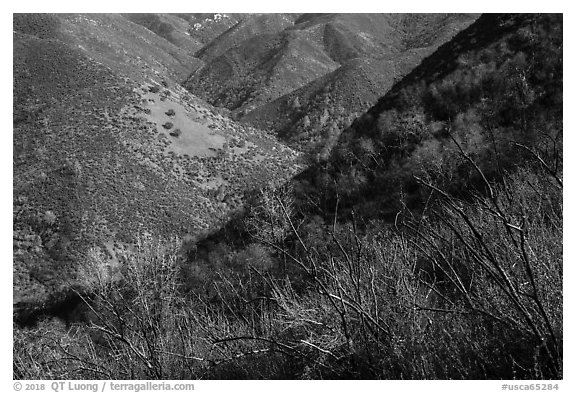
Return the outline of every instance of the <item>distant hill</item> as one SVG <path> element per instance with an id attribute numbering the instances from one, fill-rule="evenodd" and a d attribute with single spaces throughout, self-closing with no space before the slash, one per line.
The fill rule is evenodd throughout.
<path id="1" fill-rule="evenodd" d="M 236 116 L 251 124 L 272 129 L 295 146 L 308 151 L 328 150 L 330 143 L 325 141 L 327 135 L 333 135 L 349 125 L 356 115 L 367 109 L 400 77 L 417 65 L 422 58 L 474 21 L 475 15 L 445 14 L 311 14 L 297 17 L 280 14 L 249 17 L 197 53 L 206 63 L 184 83 L 188 89 L 215 105 L 233 110 Z"/>
<path id="2" fill-rule="evenodd" d="M 389 16 L 356 14 L 338 15 L 318 15 L 299 16 L 293 24 L 294 17 L 282 16 L 252 16 L 238 26 L 239 37 L 234 34 L 235 29 L 217 39 L 199 55 L 205 54 L 208 63 L 201 69 L 192 75 L 185 85 L 191 91 L 215 105 L 238 111 L 246 112 L 300 87 L 336 69 L 351 49 L 355 53 L 380 52 L 392 38 L 381 26 L 389 26 L 385 21 Z M 270 18 L 279 18 L 283 20 L 282 26 L 287 27 L 279 31 L 275 26 L 271 28 Z M 244 37 L 244 41 L 238 43 L 238 39 Z M 345 34 L 340 31 L 347 28 Z M 209 57 L 221 53 L 215 57 Z"/>
<path id="3" fill-rule="evenodd" d="M 75 285 L 77 271 L 91 250 L 105 253 L 113 270 L 117 251 L 134 246 L 135 238 L 146 233 L 158 237 L 191 238 L 215 227 L 243 205 L 242 197 L 246 191 L 283 181 L 298 171 L 297 154 L 266 133 L 230 120 L 218 110 L 191 95 L 173 80 L 186 72 L 188 56 L 179 48 L 148 30 L 117 15 L 68 15 L 17 15 L 14 20 L 14 137 L 14 301 L 21 310 L 41 308 L 58 301 Z"/>
<path id="4" fill-rule="evenodd" d="M 237 23 L 210 42 L 195 54 L 206 63 L 225 53 L 226 51 L 239 45 L 244 41 L 262 34 L 272 34 L 280 32 L 289 26 L 292 26 L 299 14 L 259 14 L 255 15 L 248 15 Z"/>
<path id="5" fill-rule="evenodd" d="M 184 20 L 189 23 L 190 27 L 188 30 L 189 35 L 200 42 L 204 45 L 208 44 L 217 37 L 244 19 L 249 17 L 253 14 L 243 13 L 190 13 L 186 14 L 182 13 L 171 14 Z"/>
<path id="6" fill-rule="evenodd" d="M 157 14 L 147 13 L 143 14 L 135 13 L 129 14 L 122 14 L 123 17 L 146 28 L 151 31 L 192 55 L 201 48 L 204 44 L 199 37 L 195 37 L 190 34 L 191 26 L 190 22 L 178 16 L 169 14 Z"/>
<path id="7" fill-rule="evenodd" d="M 324 157 L 330 150 L 339 133 L 348 126 L 380 97 L 383 91 L 387 91 L 400 76 L 417 65 L 419 61 L 424 55 L 425 50 L 415 54 L 413 51 L 408 51 L 389 60 L 364 58 L 352 60 L 335 70 L 292 92 L 253 110 L 242 117 L 240 121 L 259 127 L 275 130 L 281 138 L 300 150 L 317 153 Z"/>
<path id="8" fill-rule="evenodd" d="M 397 20 L 389 20 L 389 26 L 394 26 L 395 30 L 379 33 L 397 36 L 389 45 L 400 51 L 381 55 L 371 55 L 367 52 L 350 49 L 354 47 L 351 43 L 334 45 L 335 39 L 329 47 L 333 56 L 342 60 L 351 59 L 334 71 L 285 96 L 251 111 L 241 118 L 247 123 L 276 130 L 281 137 L 300 149 L 318 153 L 324 157 L 330 150 L 340 131 L 349 126 L 354 119 L 368 108 L 399 79 L 416 66 L 425 57 L 433 52 L 437 47 L 473 21 L 475 17 L 468 15 L 447 15 L 426 14 L 396 16 Z M 354 37 L 354 34 L 340 32 L 335 37 Z M 334 31 L 340 31 L 335 27 L 329 27 Z"/>
<path id="9" fill-rule="evenodd" d="M 238 111 L 256 107 L 279 97 L 339 67 L 317 44 L 310 40 L 306 32 L 294 31 L 287 31 L 279 34 L 262 34 L 251 38 L 216 58 L 193 74 L 184 84 L 190 91 L 214 105 Z"/>

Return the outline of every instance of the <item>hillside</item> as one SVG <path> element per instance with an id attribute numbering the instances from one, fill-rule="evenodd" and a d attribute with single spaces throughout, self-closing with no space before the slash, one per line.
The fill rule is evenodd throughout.
<path id="1" fill-rule="evenodd" d="M 323 184 L 326 171 L 336 177 L 338 185 L 328 189 L 325 196 L 334 203 L 332 195 L 345 195 L 349 204 L 369 214 L 396 214 L 402 202 L 409 207 L 418 206 L 426 196 L 426 189 L 416 184 L 414 176 L 429 177 L 454 191 L 464 192 L 471 187 L 479 187 L 481 182 L 475 169 L 467 167 L 454 156 L 454 138 L 469 155 L 481 162 L 480 167 L 489 179 L 501 178 L 505 172 L 513 171 L 519 162 L 532 161 L 529 154 L 513 144 L 520 143 L 553 160 L 553 167 L 558 168 L 562 130 L 562 74 L 561 17 L 530 15 L 486 15 L 442 46 L 399 82 L 371 108 L 343 132 L 332 155 L 317 168 L 310 171 Z M 400 193 L 406 199 L 401 202 Z"/>
<path id="2" fill-rule="evenodd" d="M 174 63 L 174 57 L 165 57 L 161 49 L 172 44 L 143 41 L 148 31 L 133 23 L 124 24 L 120 37 L 156 47 L 143 50 L 147 56 L 135 56 L 137 52 L 122 51 L 122 60 L 116 56 L 121 40 L 101 50 L 105 35 L 115 31 L 120 16 L 40 16 L 41 34 L 14 34 L 14 303 L 25 308 L 34 308 L 57 301 L 75 284 L 77 270 L 90 249 L 97 248 L 108 254 L 112 266 L 118 250 L 132 247 L 138 234 L 147 233 L 157 236 L 190 238 L 216 226 L 232 212 L 242 207 L 243 193 L 263 185 L 278 182 L 294 173 L 296 154 L 265 133 L 232 121 L 207 104 L 192 96 L 168 77 L 178 74 L 179 63 Z M 19 16 L 14 30 L 35 33 L 22 25 L 39 26 L 37 16 Z M 87 18 L 95 23 L 74 23 Z M 71 34 L 74 28 L 81 29 L 82 34 Z M 79 48 L 77 42 L 92 47 Z"/>
<path id="3" fill-rule="evenodd" d="M 250 14 L 226 31 L 211 41 L 195 54 L 196 56 L 206 62 L 213 60 L 227 51 L 241 44 L 245 41 L 258 35 L 279 33 L 287 27 L 292 25 L 299 14 L 258 14 L 254 15 Z"/>
<path id="4" fill-rule="evenodd" d="M 191 75 L 184 85 L 190 91 L 214 105 L 237 111 L 251 109 L 277 98 L 335 69 L 338 65 L 314 42 L 306 31 L 287 31 L 277 34 L 263 34 L 255 36 L 230 49 Z"/>
<path id="5" fill-rule="evenodd" d="M 246 18 L 250 17 L 251 14 L 245 13 L 179 13 L 174 15 L 189 23 L 190 26 L 187 31 L 189 35 L 203 44 L 206 45 L 238 23 Z"/>
<path id="6" fill-rule="evenodd" d="M 287 27 L 278 32 L 271 30 L 266 23 L 256 21 L 243 21 L 250 28 L 240 29 L 240 38 L 247 37 L 237 44 L 233 31 L 218 38 L 209 47 L 208 53 L 223 53 L 209 61 L 205 66 L 189 78 L 185 85 L 189 90 L 217 106 L 222 106 L 240 113 L 244 113 L 300 87 L 336 69 L 346 57 L 369 52 L 381 53 L 385 48 L 393 46 L 390 42 L 401 40 L 390 33 L 389 23 L 385 23 L 391 16 L 354 14 L 336 15 L 313 14 L 299 17 L 292 25 L 293 18 L 281 16 Z M 257 36 L 252 34 L 255 24 Z M 271 18 L 267 16 L 263 20 Z"/>
<path id="7" fill-rule="evenodd" d="M 298 149 L 317 154 L 325 158 L 342 130 L 348 127 L 355 118 L 368 109 L 397 81 L 415 67 L 439 46 L 474 21 L 475 15 L 410 14 L 389 16 L 386 21 L 391 31 L 373 31 L 359 35 L 350 32 L 352 28 L 360 29 L 357 25 L 331 22 L 326 25 L 326 48 L 332 57 L 343 63 L 339 68 L 280 98 L 246 113 L 241 119 L 246 123 L 275 130 L 281 138 Z M 349 37 L 364 37 L 367 35 L 397 38 L 387 41 L 385 50 L 359 42 L 351 42 Z M 371 26 L 367 21 L 360 19 L 357 23 L 361 26 Z M 318 23 L 328 16 L 323 16 L 314 22 Z M 307 26 L 313 21 L 307 21 L 303 24 Z"/>
<path id="8" fill-rule="evenodd" d="M 299 150 L 319 154 L 319 157 L 326 157 L 342 130 L 346 128 L 381 96 L 382 92 L 387 91 L 398 78 L 417 65 L 427 51 L 423 50 L 415 54 L 411 51 L 394 56 L 393 59 L 355 59 L 304 86 L 269 103 L 258 107 L 241 118 L 241 122 L 263 128 L 275 130 L 280 138 Z"/>
<path id="9" fill-rule="evenodd" d="M 122 14 L 123 17 L 131 21 L 144 27 L 192 55 L 202 47 L 203 43 L 199 37 L 195 37 L 190 34 L 192 27 L 189 21 L 178 16 L 169 14 L 144 14 L 133 13 L 129 14 Z"/>
<path id="10" fill-rule="evenodd" d="M 30 34 L 45 39 L 57 39 L 83 51 L 91 58 L 109 67 L 117 72 L 143 81 L 152 78 L 173 78 L 179 81 L 203 63 L 164 38 L 137 24 L 130 22 L 121 15 L 117 14 L 14 14 L 14 30 L 24 34 Z"/>
<path id="11" fill-rule="evenodd" d="M 234 362 L 233 371 L 247 378 L 295 378 L 486 379 L 555 379 L 563 375 L 563 195 L 563 72 L 562 15 L 486 14 L 427 57 L 339 136 L 332 151 L 279 191 L 264 190 L 252 202 L 245 215 L 230 222 L 221 231 L 199 243 L 187 262 L 213 285 L 201 287 L 206 299 L 221 299 L 221 304 L 237 304 L 239 326 L 244 315 L 259 316 L 251 325 L 258 332 L 246 337 L 241 327 L 219 340 L 235 339 L 239 344 L 229 357 L 263 349 L 257 340 L 287 348 L 287 356 L 264 355 Z M 223 296 L 217 289 L 226 285 L 239 289 L 236 296 Z M 260 283 L 245 287 L 244 281 L 255 278 L 262 271 Z M 259 314 L 262 303 L 271 311 Z M 259 367 L 247 367 L 256 357 Z M 192 288 L 199 286 L 191 273 Z M 251 308 L 246 303 L 262 302 Z"/>
<path id="12" fill-rule="evenodd" d="M 414 67 L 437 47 L 474 21 L 476 15 L 454 14 L 408 14 L 324 14 L 294 15 L 276 14 L 249 16 L 196 53 L 207 63 L 189 77 L 183 86 L 214 105 L 232 110 L 235 116 L 250 124 L 272 129 L 295 147 L 310 152 L 326 154 L 338 133 L 350 124 L 356 115 L 368 109 L 395 81 Z"/>

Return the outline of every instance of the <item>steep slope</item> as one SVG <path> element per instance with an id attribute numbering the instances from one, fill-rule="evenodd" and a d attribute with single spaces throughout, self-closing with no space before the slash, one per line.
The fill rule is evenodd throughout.
<path id="1" fill-rule="evenodd" d="M 329 152 L 341 131 L 346 128 L 381 96 L 382 92 L 388 90 L 396 80 L 409 70 L 415 67 L 425 51 L 414 54 L 411 50 L 389 60 L 381 59 L 354 59 L 330 73 L 321 77 L 298 89 L 250 112 L 240 119 L 244 123 L 276 131 L 279 137 L 300 150 L 320 154 L 323 158 Z"/>
<path id="2" fill-rule="evenodd" d="M 249 110 L 281 96 L 333 70 L 338 66 L 310 37 L 307 31 L 291 31 L 278 34 L 264 34 L 253 37 L 215 59 L 192 75 L 184 84 L 190 91 L 214 105 L 234 110 Z"/>
<path id="3" fill-rule="evenodd" d="M 397 27 L 399 14 L 325 14 L 313 15 L 303 16 L 292 30 L 305 30 L 317 32 L 316 38 L 321 44 L 325 52 L 335 61 L 342 64 L 351 59 L 362 57 L 377 57 L 382 54 L 388 54 L 398 52 L 402 42 L 402 33 Z"/>
<path id="4" fill-rule="evenodd" d="M 150 78 L 172 78 L 179 81 L 203 63 L 180 48 L 150 30 L 130 21 L 118 14 L 14 14 L 14 31 L 35 36 L 44 39 L 58 39 L 86 53 L 86 55 L 120 73 L 143 81 Z"/>
<path id="5" fill-rule="evenodd" d="M 251 14 L 224 14 L 216 13 L 164 14 L 156 14 L 148 13 L 144 14 L 133 13 L 129 14 L 121 14 L 126 18 L 135 23 L 139 24 L 184 50 L 189 54 L 198 57 L 196 52 L 211 42 L 221 34 L 245 19 L 250 17 Z"/>
<path id="6" fill-rule="evenodd" d="M 245 41 L 258 35 L 279 33 L 286 28 L 293 25 L 296 18 L 300 14 L 257 14 L 255 15 L 249 15 L 213 40 L 196 53 L 196 56 L 206 62 L 208 62 L 223 54 L 230 49 L 235 47 Z"/>
<path id="7" fill-rule="evenodd" d="M 387 47 L 390 52 L 376 57 L 378 51 L 373 42 L 363 39 L 368 35 L 356 35 L 349 30 L 361 28 L 352 24 L 330 23 L 325 26 L 325 37 L 326 47 L 331 57 L 345 63 L 340 68 L 270 103 L 257 108 L 242 117 L 243 122 L 275 130 L 279 136 L 301 150 L 318 153 L 325 158 L 338 136 L 340 131 L 350 125 L 352 120 L 365 111 L 391 87 L 393 83 L 418 65 L 422 59 L 429 55 L 440 45 L 474 21 L 475 15 L 410 14 L 397 16 L 387 16 L 389 31 L 375 30 L 369 31 L 372 36 L 380 35 L 390 38 Z M 306 26 L 313 22 L 319 23 L 329 16 L 322 16 L 302 24 Z M 378 25 L 360 18 L 356 23 L 368 26 Z M 370 15 L 363 18 L 375 18 Z"/>
<path id="8" fill-rule="evenodd" d="M 203 42 L 197 38 L 190 35 L 189 31 L 191 28 L 190 22 L 175 15 L 167 14 L 153 14 L 149 13 L 145 14 L 132 13 L 130 14 L 122 14 L 122 16 L 131 21 L 144 27 L 170 42 L 186 51 L 191 56 L 203 46 Z"/>
<path id="9" fill-rule="evenodd" d="M 520 167 L 546 164 L 555 175 L 562 174 L 562 15 L 485 15 L 430 56 L 398 83 L 369 110 L 341 134 L 336 147 L 326 162 L 302 176 L 303 188 L 314 194 L 321 189 L 314 197 L 333 207 L 335 195 L 348 202 L 340 205 L 340 214 L 352 207 L 365 217 L 382 216 L 392 218 L 403 208 L 420 208 L 430 193 L 415 178 L 427 179 L 449 192 L 464 196 L 470 190 L 485 191 L 485 179 L 497 180 Z"/>
<path id="10" fill-rule="evenodd" d="M 323 15 L 318 14 L 299 17 L 294 25 L 289 22 L 296 17 L 277 16 L 285 21 L 286 28 L 279 32 L 261 33 L 237 44 L 234 28 L 230 32 L 231 38 L 226 34 L 222 36 L 206 49 L 208 63 L 189 78 L 185 85 L 190 91 L 217 106 L 222 106 L 242 114 L 300 87 L 336 69 L 343 61 L 369 53 L 373 56 L 386 51 L 401 42 L 400 34 L 391 34 L 392 29 L 388 20 L 393 17 L 382 15 L 349 14 L 341 15 L 335 14 Z M 253 21 L 245 22 L 247 27 L 239 30 L 240 37 L 249 35 L 254 29 L 258 31 L 266 30 L 267 24 L 262 22 L 268 20 L 271 16 L 259 17 L 263 20 L 258 24 L 258 17 L 252 16 Z M 214 58 L 208 57 L 213 54 L 222 54 Z"/>
<path id="11" fill-rule="evenodd" d="M 191 237 L 215 226 L 243 204 L 244 191 L 281 181 L 297 171 L 296 154 L 263 132 L 235 123 L 170 80 L 172 72 L 164 61 L 171 61 L 160 48 L 141 61 L 124 67 L 114 55 L 124 39 L 130 39 L 146 29 L 127 21 L 122 30 L 115 30 L 115 24 L 102 26 L 101 20 L 120 21 L 117 16 L 32 16 L 15 17 L 14 50 L 14 302 L 20 315 L 60 302 L 72 287 L 80 285 L 77 279 L 78 272 L 91 249 L 105 253 L 110 264 L 104 270 L 117 268 L 116 251 L 134 246 L 136 239 L 146 233 L 156 237 Z M 98 49 L 104 38 L 115 32 L 119 34 L 113 48 Z M 84 33 L 75 39 L 69 35 L 71 26 Z M 79 48 L 77 42 L 92 43 L 90 50 Z M 125 60 L 133 54 L 122 52 Z"/>
<path id="12" fill-rule="evenodd" d="M 250 17 L 251 14 L 247 14 L 241 13 L 237 14 L 233 13 L 192 13 L 184 14 L 181 13 L 177 14 L 171 14 L 188 22 L 190 26 L 187 33 L 192 37 L 205 45 L 209 44 L 214 39 L 244 19 Z"/>
<path id="13" fill-rule="evenodd" d="M 142 79 L 163 77 L 173 79 L 178 81 L 183 79 L 187 73 L 195 71 L 202 63 L 188 52 L 150 30 L 136 23 L 131 23 L 120 14 L 95 14 L 85 15 L 65 14 L 58 15 L 61 25 L 60 31 L 64 42 L 74 45 L 87 52 L 88 56 L 110 67 L 133 77 L 138 74 L 142 75 Z"/>

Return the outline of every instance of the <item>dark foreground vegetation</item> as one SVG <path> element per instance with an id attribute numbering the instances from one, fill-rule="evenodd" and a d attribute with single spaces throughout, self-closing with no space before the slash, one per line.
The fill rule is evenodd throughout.
<path id="1" fill-rule="evenodd" d="M 180 257 L 178 241 L 162 242 L 143 237 L 137 249 L 125 255 L 120 280 L 110 280 L 103 255 L 94 254 L 86 268 L 86 304 L 68 326 L 56 319 L 42 321 L 35 328 L 15 329 L 14 372 L 17 378 L 93 379 L 300 378 L 414 378 L 533 379 L 562 377 L 562 229 L 561 188 L 556 179 L 540 171 L 524 171 L 506 179 L 505 184 L 491 185 L 492 194 L 464 202 L 438 191 L 443 201 L 420 218 L 403 217 L 396 227 L 374 220 L 362 233 L 352 224 L 295 223 L 291 218 L 289 202 L 277 195 L 267 195 L 267 202 L 246 222 L 246 227 L 257 231 L 250 245 L 237 251 L 222 243 L 193 264 Z"/>
<path id="2" fill-rule="evenodd" d="M 493 26 L 492 36 L 475 35 L 474 25 L 438 51 L 442 57 L 431 58 L 387 95 L 362 119 L 343 133 L 331 157 L 285 187 L 258 190 L 243 213 L 218 233 L 198 242 L 183 245 L 178 239 L 156 239 L 142 233 L 136 246 L 120 255 L 119 268 L 108 268 L 106 256 L 95 248 L 80 273 L 83 283 L 76 292 L 81 304 L 64 318 L 41 318 L 34 326 L 14 327 L 14 377 L 28 379 L 229 379 L 290 378 L 477 379 L 563 379 L 562 248 L 563 223 L 562 90 L 562 16 L 484 16 L 477 22 Z"/>

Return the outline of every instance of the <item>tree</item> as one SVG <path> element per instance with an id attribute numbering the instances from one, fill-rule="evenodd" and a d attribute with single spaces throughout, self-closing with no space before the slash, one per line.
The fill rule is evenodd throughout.
<path id="1" fill-rule="evenodd" d="M 301 107 L 300 101 L 298 96 L 296 96 L 293 100 L 291 105 L 293 110 L 299 110 Z"/>

